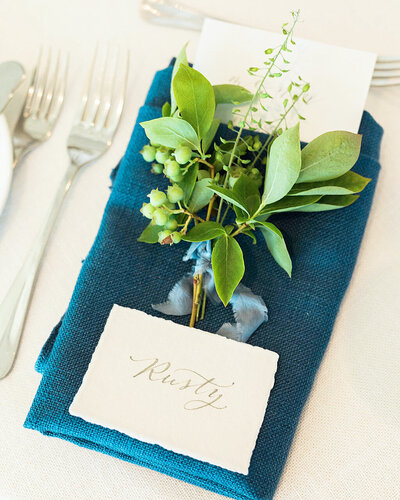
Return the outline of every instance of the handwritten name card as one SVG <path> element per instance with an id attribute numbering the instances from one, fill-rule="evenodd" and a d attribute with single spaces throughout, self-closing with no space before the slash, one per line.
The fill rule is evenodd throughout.
<path id="1" fill-rule="evenodd" d="M 247 474 L 259 430 L 262 423 L 277 367 L 278 354 L 261 348 L 241 343 L 199 330 L 179 325 L 169 320 L 154 317 L 137 310 L 114 306 L 82 383 L 70 407 L 70 413 L 93 423 L 122 432 L 132 437 L 240 473 Z"/>

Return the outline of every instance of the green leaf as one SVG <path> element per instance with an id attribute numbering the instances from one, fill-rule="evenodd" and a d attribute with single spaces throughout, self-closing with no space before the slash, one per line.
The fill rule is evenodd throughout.
<path id="1" fill-rule="evenodd" d="M 299 123 L 285 131 L 272 142 L 268 158 L 267 170 L 265 180 L 264 192 L 262 198 L 263 204 L 272 203 L 284 197 L 289 191 L 297 180 L 300 171 L 301 163 L 301 154 L 299 134 Z"/>
<path id="2" fill-rule="evenodd" d="M 339 177 L 351 169 L 358 159 L 360 152 L 362 136 L 345 131 L 334 131 L 323 134 L 312 141 L 303 149 L 301 154 L 302 162 L 301 170 L 297 182 L 312 182 L 323 181 Z"/>
<path id="3" fill-rule="evenodd" d="M 340 195 L 357 193 L 362 191 L 370 181 L 370 179 L 364 177 L 354 172 L 350 171 L 335 179 L 311 183 L 302 183 L 296 184 L 288 194 L 289 196 L 308 195 Z"/>
<path id="4" fill-rule="evenodd" d="M 244 200 L 237 194 L 232 190 L 227 189 L 219 186 L 213 185 L 208 187 L 210 188 L 209 189 L 218 194 L 221 198 L 238 207 L 248 213 L 246 208 L 245 205 L 245 200 Z"/>
<path id="5" fill-rule="evenodd" d="M 237 241 L 233 238 L 225 234 L 218 239 L 212 252 L 212 266 L 214 274 L 216 290 L 224 305 L 227 306 L 237 286 L 240 282 L 244 274 L 245 269 L 242 251 Z"/>
<path id="6" fill-rule="evenodd" d="M 237 105 L 251 101 L 253 97 L 253 94 L 242 86 L 230 84 L 224 84 L 220 85 L 215 85 L 213 86 L 216 104 L 227 104 L 229 103 Z"/>
<path id="7" fill-rule="evenodd" d="M 221 121 L 216 119 L 213 119 L 211 126 L 202 141 L 202 148 L 204 153 L 208 153 L 207 152 L 212 143 L 217 131 Z"/>
<path id="8" fill-rule="evenodd" d="M 295 209 L 292 211 L 301 212 L 315 212 L 333 210 L 343 208 L 348 206 L 355 202 L 359 197 L 359 195 L 338 195 L 336 196 L 325 196 L 321 197 L 319 201 L 313 204 Z"/>
<path id="9" fill-rule="evenodd" d="M 257 240 L 255 235 L 252 230 L 248 229 L 243 231 L 242 230 L 242 235 L 243 234 L 250 237 L 253 241 L 253 244 L 257 244 Z"/>
<path id="10" fill-rule="evenodd" d="M 194 161 L 188 168 L 188 169 L 184 175 L 182 180 L 177 183 L 184 191 L 184 202 L 187 203 L 191 196 L 196 182 L 199 166 L 198 162 Z"/>
<path id="11" fill-rule="evenodd" d="M 162 108 L 162 116 L 165 117 L 170 117 L 171 115 L 171 106 L 169 102 L 165 102 Z"/>
<path id="12" fill-rule="evenodd" d="M 170 90 L 171 100 L 171 110 L 170 115 L 172 116 L 175 112 L 177 109 L 177 105 L 175 97 L 173 88 L 173 84 L 174 78 L 181 64 L 188 66 L 188 64 L 186 52 L 186 48 L 188 44 L 188 41 L 183 47 L 177 57 L 174 65 L 172 73 Z"/>
<path id="13" fill-rule="evenodd" d="M 245 207 L 250 216 L 256 212 L 260 205 L 261 201 L 259 190 L 255 181 L 248 176 L 243 173 L 235 183 L 232 190 L 235 194 L 239 196 L 241 200 L 245 201 Z"/>
<path id="14" fill-rule="evenodd" d="M 256 218 L 256 220 L 265 220 L 265 215 L 269 216 L 270 214 L 274 213 L 296 211 L 300 208 L 313 204 L 317 202 L 321 199 L 321 195 L 314 195 L 310 196 L 306 196 L 286 197 L 280 200 L 275 203 L 265 206 L 264 208 Z"/>
<path id="15" fill-rule="evenodd" d="M 212 221 L 205 221 L 207 222 L 202 222 L 196 225 L 190 230 L 188 234 L 181 236 L 183 240 L 191 242 L 197 242 L 210 240 L 222 235 L 226 234 L 223 226 L 219 223 Z"/>
<path id="16" fill-rule="evenodd" d="M 209 81 L 199 72 L 188 66 L 181 64 L 174 78 L 173 83 L 174 94 L 181 115 L 183 119 L 190 123 L 196 132 L 199 139 L 204 138 L 212 124 L 215 110 L 215 100 L 213 88 Z"/>
<path id="17" fill-rule="evenodd" d="M 267 245 L 268 249 L 273 257 L 280 267 L 284 269 L 291 278 L 292 271 L 292 264 L 291 259 L 289 254 L 282 234 L 278 228 L 273 224 L 266 222 L 259 226 Z"/>
<path id="18" fill-rule="evenodd" d="M 192 149 L 199 150 L 200 146 L 199 140 L 193 127 L 186 121 L 180 118 L 164 117 L 140 123 L 140 124 L 145 130 L 147 136 L 151 142 L 171 148 L 176 148 L 183 145 L 191 148 Z"/>
<path id="19" fill-rule="evenodd" d="M 163 226 L 153 225 L 151 222 L 144 230 L 138 238 L 137 241 L 142 242 L 149 243 L 153 244 L 158 242 L 158 233 L 164 229 Z"/>
<path id="20" fill-rule="evenodd" d="M 213 196 L 213 192 L 209 188 L 212 181 L 211 178 L 205 178 L 196 182 L 193 190 L 192 195 L 188 203 L 188 209 L 191 213 L 195 213 L 208 204 Z"/>

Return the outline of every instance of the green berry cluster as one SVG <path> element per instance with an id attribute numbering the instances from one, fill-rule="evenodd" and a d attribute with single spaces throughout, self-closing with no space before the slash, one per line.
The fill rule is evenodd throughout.
<path id="1" fill-rule="evenodd" d="M 158 234 L 158 239 L 161 244 L 175 244 L 180 242 L 181 238 L 181 234 L 177 231 L 178 223 L 175 212 L 179 212 L 178 207 L 175 205 L 184 199 L 184 192 L 178 184 L 183 178 L 185 172 L 185 168 L 192 158 L 192 152 L 190 148 L 186 146 L 181 146 L 175 149 L 170 149 L 163 146 L 149 144 L 144 146 L 141 152 L 143 159 L 147 162 L 152 163 L 152 172 L 156 174 L 164 174 L 172 183 L 165 192 L 154 189 L 148 194 L 149 199 L 149 203 L 144 203 L 141 209 L 142 214 L 147 218 L 151 220 L 153 225 L 163 227 Z"/>
<path id="2" fill-rule="evenodd" d="M 160 174 L 162 173 L 173 182 L 180 182 L 183 178 L 185 165 L 191 160 L 192 152 L 190 148 L 186 146 L 181 146 L 173 150 L 167 148 L 163 146 L 149 144 L 144 146 L 141 152 L 143 159 L 147 162 L 152 163 L 152 172 L 156 174 Z"/>
<path id="3" fill-rule="evenodd" d="M 181 234 L 175 230 L 178 228 L 178 223 L 175 212 L 177 211 L 176 203 L 180 202 L 184 198 L 184 193 L 181 187 L 177 183 L 169 186 L 166 193 L 157 189 L 153 189 L 148 195 L 149 203 L 144 203 L 140 211 L 147 218 L 151 220 L 153 225 L 160 226 L 161 228 L 158 234 L 159 242 L 162 244 L 169 244 L 178 243 L 181 239 Z"/>

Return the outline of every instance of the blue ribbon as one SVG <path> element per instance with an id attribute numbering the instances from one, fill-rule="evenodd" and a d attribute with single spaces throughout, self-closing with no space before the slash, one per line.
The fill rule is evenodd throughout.
<path id="1" fill-rule="evenodd" d="M 215 303 L 221 302 L 215 288 L 215 281 L 211 263 L 211 241 L 192 243 L 182 261 L 194 260 L 195 262 L 191 273 L 189 273 L 176 283 L 170 292 L 166 301 L 162 303 L 152 305 L 153 309 L 167 315 L 181 316 L 190 314 L 192 309 L 193 289 L 193 275 L 203 274 L 202 285 L 208 299 Z M 235 290 L 230 301 L 234 315 L 235 323 L 224 323 L 216 333 L 231 339 L 243 342 L 247 342 L 250 337 L 261 324 L 268 319 L 268 310 L 262 298 L 256 295 L 248 288 L 240 283 Z"/>

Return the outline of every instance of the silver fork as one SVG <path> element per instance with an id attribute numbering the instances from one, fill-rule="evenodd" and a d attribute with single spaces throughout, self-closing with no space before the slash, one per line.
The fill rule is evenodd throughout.
<path id="1" fill-rule="evenodd" d="M 371 85 L 379 87 L 388 86 L 393 86 L 400 85 L 400 57 L 392 56 L 378 56 L 375 67 L 372 81 Z"/>
<path id="2" fill-rule="evenodd" d="M 129 56 L 128 52 L 116 50 L 109 48 L 106 52 L 96 51 L 82 99 L 76 123 L 72 127 L 67 143 L 67 147 L 70 158 L 70 163 L 61 182 L 47 219 L 23 265 L 0 306 L 0 379 L 6 376 L 11 369 L 16 355 L 33 288 L 44 250 L 65 197 L 78 171 L 84 166 L 99 158 L 110 146 L 119 123 L 125 98 L 128 72 Z"/>
<path id="3" fill-rule="evenodd" d="M 142 0 L 140 7 L 140 12 L 145 20 L 155 24 L 195 30 L 201 30 L 206 17 L 223 20 L 210 15 L 182 4 L 174 0 Z M 379 87 L 400 85 L 400 57 L 392 56 L 378 56 L 371 83 L 371 86 L 375 86 Z"/>
<path id="4" fill-rule="evenodd" d="M 68 56 L 63 56 L 59 50 L 56 60 L 54 64 L 50 49 L 41 49 L 36 66 L 33 72 L 31 82 L 26 97 L 24 105 L 18 120 L 13 134 L 14 166 L 19 162 L 30 152 L 40 144 L 49 139 L 52 133 L 61 111 L 62 105 L 64 100 L 68 66 Z"/>

